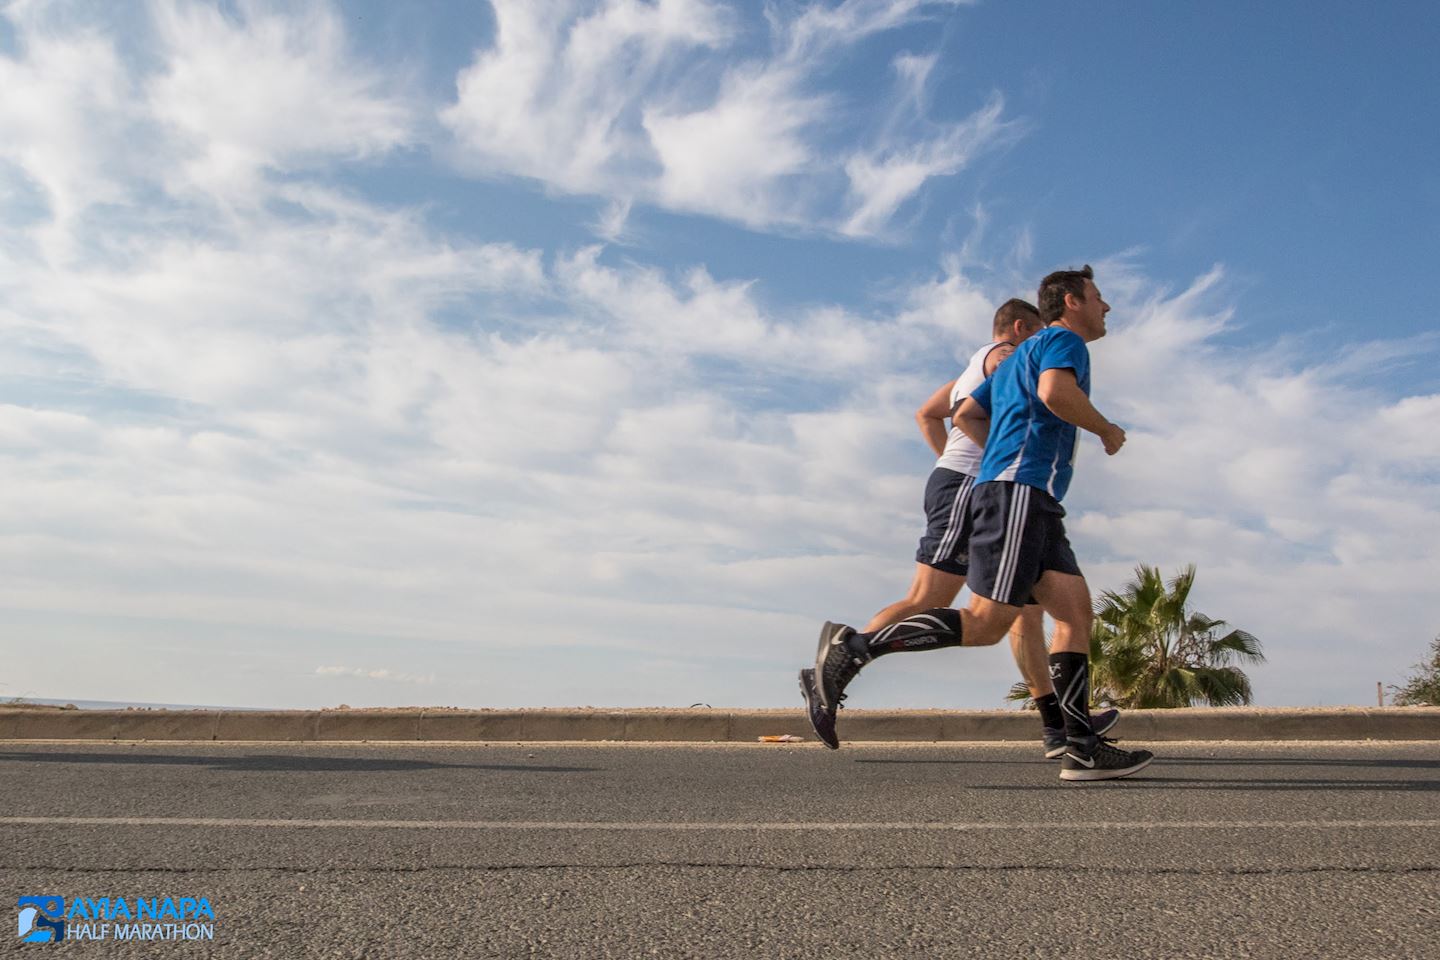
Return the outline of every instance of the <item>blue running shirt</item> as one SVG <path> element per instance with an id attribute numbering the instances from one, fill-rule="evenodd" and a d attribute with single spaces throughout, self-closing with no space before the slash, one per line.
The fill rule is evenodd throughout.
<path id="1" fill-rule="evenodd" d="M 1050 326 L 1022 342 L 1011 357 L 971 395 L 991 416 L 989 435 L 976 483 L 998 480 L 1016 481 L 1044 490 L 1057 501 L 1063 499 L 1071 479 L 1078 442 L 1078 428 L 1052 413 L 1038 397 L 1039 374 L 1048 369 L 1071 369 L 1081 390 L 1090 395 L 1090 365 L 1088 349 L 1082 337 L 1064 327 Z"/>

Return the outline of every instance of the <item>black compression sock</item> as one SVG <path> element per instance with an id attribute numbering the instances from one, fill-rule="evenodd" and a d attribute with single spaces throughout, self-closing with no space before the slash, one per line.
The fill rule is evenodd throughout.
<path id="1" fill-rule="evenodd" d="M 1059 699 L 1054 692 L 1034 699 L 1041 716 L 1043 726 L 1053 729 L 1059 729 L 1065 726 L 1064 718 L 1059 705 Z"/>
<path id="2" fill-rule="evenodd" d="M 854 639 L 863 645 L 868 656 L 872 658 L 895 652 L 936 649 L 961 645 L 961 616 L 959 611 L 949 608 L 935 608 L 913 616 L 869 634 L 857 634 Z"/>
<path id="3" fill-rule="evenodd" d="M 1090 685 L 1088 671 L 1088 654 L 1064 652 L 1049 654 L 1050 672 L 1069 739 L 1075 740 L 1095 736 L 1089 714 Z"/>

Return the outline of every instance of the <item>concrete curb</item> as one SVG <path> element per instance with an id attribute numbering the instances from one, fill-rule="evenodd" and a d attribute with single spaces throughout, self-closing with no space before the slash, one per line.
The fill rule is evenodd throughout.
<path id="1" fill-rule="evenodd" d="M 575 708 L 459 711 L 451 710 L 193 711 L 138 710 L 104 711 L 9 707 L 0 709 L 0 740 L 178 740 L 335 742 L 356 741 L 530 741 L 755 742 L 760 736 L 788 734 L 815 741 L 802 710 L 640 709 Z M 1199 708 L 1127 711 L 1115 732 L 1133 741 L 1440 740 L 1440 707 L 1382 708 Z M 1038 738 L 1038 714 L 1014 711 L 846 711 L 841 714 L 839 729 L 842 740 L 891 742 L 1026 741 Z"/>

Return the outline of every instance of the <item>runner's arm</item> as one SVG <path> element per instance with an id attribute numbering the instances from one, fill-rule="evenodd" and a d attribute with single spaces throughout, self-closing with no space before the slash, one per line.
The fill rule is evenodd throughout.
<path id="1" fill-rule="evenodd" d="M 953 423 L 977 445 L 983 448 L 987 442 L 990 423 L 990 416 L 983 406 L 972 397 L 965 397 L 955 412 Z"/>
<path id="2" fill-rule="evenodd" d="M 1072 369 L 1060 367 L 1043 370 L 1040 374 L 1037 391 L 1039 398 L 1051 412 L 1063 420 L 1099 436 L 1107 453 L 1112 455 L 1118 451 L 1125 441 L 1125 431 L 1099 413 L 1079 385 Z"/>
<path id="3" fill-rule="evenodd" d="M 948 425 L 950 406 L 950 393 L 956 381 L 953 380 L 938 389 L 915 414 L 915 419 L 925 440 L 938 457 L 942 454 L 948 437 Z"/>

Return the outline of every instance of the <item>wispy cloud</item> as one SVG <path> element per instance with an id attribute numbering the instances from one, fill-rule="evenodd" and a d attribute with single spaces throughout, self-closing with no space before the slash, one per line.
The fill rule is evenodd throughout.
<path id="1" fill-rule="evenodd" d="M 627 0 L 602 0 L 592 3 L 495 3 L 497 38 L 459 77 L 457 102 L 441 114 L 459 144 L 459 163 L 477 173 L 527 177 L 564 192 L 652 203 L 670 209 L 711 215 L 758 228 L 805 228 L 865 237 L 886 232 L 897 210 L 934 177 L 951 175 L 1008 130 L 998 96 L 960 123 L 930 123 L 925 116 L 923 91 L 935 56 L 904 55 L 898 61 L 895 93 L 860 114 L 820 78 L 837 57 L 874 36 L 938 13 L 956 4 L 892 0 L 810 4 L 790 12 L 768 7 L 769 52 L 752 53 L 737 10 L 703 0 L 665 0 L 653 5 Z M 879 132 L 863 151 L 837 152 L 833 128 L 857 129 L 869 121 Z"/>
<path id="2" fill-rule="evenodd" d="M 492 4 L 497 22 L 494 44 L 457 77 L 458 100 L 441 114 L 463 149 L 461 160 L 471 170 L 527 176 L 568 192 L 608 194 L 644 180 L 655 168 L 653 153 L 636 126 L 635 113 L 673 79 L 683 55 L 727 43 L 735 28 L 724 6 L 704 0 L 662 0 L 653 4 L 629 0 L 584 3 L 573 0 L 497 0 Z"/>
<path id="3" fill-rule="evenodd" d="M 965 166 L 977 150 L 994 145 L 1018 128 L 1001 120 L 1004 101 L 997 95 L 982 109 L 962 123 L 949 126 L 929 138 L 896 144 L 886 143 L 854 154 L 845 162 L 845 172 L 849 182 L 849 214 L 840 231 L 851 236 L 866 236 L 884 233 L 900 207 L 917 194 L 929 179 L 956 173 Z"/>
<path id="4" fill-rule="evenodd" d="M 335 677 L 383 681 L 403 684 L 429 686 L 435 683 L 435 674 L 423 675 L 385 669 L 372 669 L 338 666 L 321 666 L 316 668 L 314 675 L 324 677 Z"/>
<path id="5" fill-rule="evenodd" d="M 96 206 L 150 203 L 158 191 L 185 199 L 228 204 L 256 200 L 261 173 L 293 171 L 328 160 L 374 156 L 409 142 L 414 121 L 410 104 L 390 92 L 378 71 L 359 62 L 347 49 L 344 32 L 332 7 L 317 2 L 273 8 L 257 2 L 240 3 L 231 14 L 191 0 L 154 0 L 134 26 L 148 37 L 143 53 L 123 51 L 115 36 L 98 28 L 79 11 L 95 8 L 82 4 L 11 4 L 5 14 L 17 33 L 16 55 L 0 57 L 0 158 L 11 162 L 22 176 L 20 188 L 38 190 L 40 203 L 53 215 L 52 234 Z M 51 235 L 50 256 L 70 255 Z"/>
<path id="6" fill-rule="evenodd" d="M 242 2 L 235 17 L 193 0 L 153 0 L 150 10 L 165 68 L 145 82 L 151 115 L 178 142 L 186 178 L 207 191 L 237 201 L 255 190 L 258 173 L 267 168 L 286 172 L 331 157 L 360 158 L 379 154 L 409 142 L 414 124 L 411 106 L 387 89 L 394 80 L 361 63 L 348 48 L 340 18 L 328 4 L 305 2 L 270 8 L 259 2 Z"/>
<path id="7" fill-rule="evenodd" d="M 17 54 L 0 58 L 0 165 L 12 211 L 18 222 L 36 224 L 46 255 L 65 255 L 68 224 L 94 204 L 124 202 L 132 197 L 145 170 L 142 158 L 131 146 L 131 138 L 145 120 L 136 91 L 137 80 L 122 61 L 112 39 L 95 29 L 51 20 L 49 4 L 13 4 L 3 12 L 15 31 Z M 44 221 L 38 212 L 47 211 L 50 222 Z"/>

